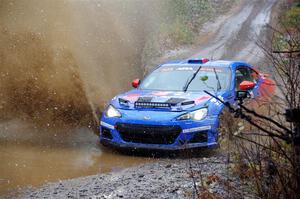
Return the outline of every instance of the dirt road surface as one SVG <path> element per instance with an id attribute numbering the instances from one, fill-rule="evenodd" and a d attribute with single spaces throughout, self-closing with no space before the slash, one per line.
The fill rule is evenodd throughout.
<path id="1" fill-rule="evenodd" d="M 191 57 L 206 57 L 215 59 L 234 60 L 241 60 L 249 62 L 253 64 L 258 64 L 263 58 L 263 54 L 255 42 L 264 41 L 267 33 L 266 26 L 271 20 L 272 9 L 277 0 L 263 0 L 261 1 L 246 1 L 244 5 L 229 15 L 225 16 L 221 16 L 214 22 L 207 22 L 202 30 L 202 35 L 207 37 L 206 41 L 197 49 L 197 52 Z"/>
<path id="2" fill-rule="evenodd" d="M 154 190 L 152 186 L 143 187 L 138 189 L 130 184 L 143 184 L 148 185 L 155 182 L 155 187 L 166 187 L 174 181 L 174 172 L 164 173 L 154 171 L 159 167 L 160 162 L 156 162 L 154 166 L 150 163 L 148 158 L 125 156 L 104 151 L 99 147 L 97 137 L 88 128 L 71 129 L 72 135 L 67 132 L 61 133 L 45 132 L 41 137 L 39 130 L 33 130 L 31 126 L 21 121 L 12 120 L 0 123 L 0 157 L 1 161 L 0 168 L 0 196 L 18 188 L 27 185 L 39 185 L 49 182 L 89 175 L 93 176 L 57 183 L 48 184 L 34 191 L 30 189 L 21 196 L 25 198 L 41 198 L 45 197 L 54 198 L 60 197 L 65 198 L 75 198 L 79 196 L 86 198 L 99 195 L 103 198 L 113 198 L 118 196 L 137 197 L 147 196 L 152 197 L 151 193 L 161 194 Z M 207 57 L 215 59 L 232 59 L 243 60 L 262 66 L 262 54 L 255 43 L 258 38 L 264 41 L 266 34 L 265 25 L 270 22 L 276 0 L 256 0 L 246 2 L 239 7 L 234 9 L 230 14 L 218 18 L 213 22 L 208 22 L 201 31 L 201 45 L 189 53 L 190 57 Z M 187 185 L 183 183 L 189 181 L 188 176 L 180 174 L 178 178 L 184 179 L 176 181 L 175 191 L 164 193 L 166 198 L 174 198 L 181 196 L 193 197 L 184 193 Z M 186 172 L 186 161 L 169 160 L 168 165 L 161 159 L 165 169 L 174 164 L 176 169 L 182 172 Z M 153 168 L 153 172 L 146 177 L 136 177 L 138 171 L 140 175 L 148 172 L 149 168 Z M 217 172 L 221 167 L 212 165 L 208 171 L 212 173 Z M 123 172 L 118 172 L 124 168 L 144 163 L 148 163 L 141 166 L 127 169 Z M 100 174 L 109 171 L 116 171 L 108 174 Z M 216 162 L 224 157 L 216 157 Z M 26 137 L 20 130 L 25 132 Z"/>

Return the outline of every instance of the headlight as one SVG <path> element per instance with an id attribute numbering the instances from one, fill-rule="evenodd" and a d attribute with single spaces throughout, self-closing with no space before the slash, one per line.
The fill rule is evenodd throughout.
<path id="1" fill-rule="evenodd" d="M 105 113 L 106 116 L 110 118 L 115 117 L 121 117 L 121 113 L 115 108 L 111 105 L 110 104 Z"/>
<path id="2" fill-rule="evenodd" d="M 199 121 L 203 119 L 207 116 L 207 108 L 202 108 L 200 109 L 199 109 L 195 111 L 187 113 L 178 117 L 177 120 L 195 120 Z"/>

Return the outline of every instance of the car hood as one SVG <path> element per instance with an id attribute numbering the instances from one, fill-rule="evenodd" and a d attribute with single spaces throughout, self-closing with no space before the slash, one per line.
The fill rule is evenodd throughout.
<path id="1" fill-rule="evenodd" d="M 212 97 L 207 94 L 203 92 L 182 92 L 160 91 L 153 91 L 141 90 L 135 89 L 117 96 L 112 100 L 112 104 L 116 107 L 122 109 L 127 109 L 131 110 L 136 109 L 143 109 L 165 111 L 182 111 L 189 110 L 205 106 L 207 106 Z"/>

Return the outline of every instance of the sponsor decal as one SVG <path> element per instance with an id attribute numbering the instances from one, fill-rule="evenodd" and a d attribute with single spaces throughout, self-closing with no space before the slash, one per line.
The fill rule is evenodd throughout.
<path id="1" fill-rule="evenodd" d="M 165 72 L 180 71 L 192 71 L 196 70 L 192 67 L 188 67 L 182 66 L 183 67 L 178 67 L 174 66 L 176 67 L 162 67 L 164 68 L 160 69 L 160 72 Z"/>
<path id="2" fill-rule="evenodd" d="M 206 100 L 210 98 L 210 96 L 206 95 L 199 97 L 195 99 L 194 100 L 196 104 L 201 102 L 202 101 Z"/>
<path id="3" fill-rule="evenodd" d="M 165 67 L 167 68 L 163 67 L 164 68 L 160 69 L 160 72 L 169 72 L 174 71 L 174 68 L 172 67 Z"/>
<path id="4" fill-rule="evenodd" d="M 184 92 L 176 92 L 175 91 L 174 96 L 181 96 L 185 94 Z"/>
<path id="5" fill-rule="evenodd" d="M 209 101 L 215 104 L 217 106 L 219 106 L 223 104 L 218 100 L 214 98 L 213 98 Z M 223 101 L 224 101 L 223 98 L 219 98 Z"/>
<path id="6" fill-rule="evenodd" d="M 224 72 L 224 70 L 216 68 L 207 68 L 202 67 L 200 70 L 201 71 L 210 72 L 214 72 L 214 69 L 216 70 L 215 71 L 219 73 Z"/>
<path id="7" fill-rule="evenodd" d="M 175 69 L 178 71 L 192 71 L 195 69 L 192 67 L 179 67 Z"/>
<path id="8" fill-rule="evenodd" d="M 164 91 L 154 91 L 156 92 L 152 92 L 151 95 L 156 96 L 166 96 L 172 94 L 172 92 Z"/>
<path id="9" fill-rule="evenodd" d="M 128 101 L 133 101 L 137 100 L 140 96 L 140 94 L 138 93 L 130 93 L 132 94 L 128 94 L 128 95 L 123 97 L 123 99 L 130 100 Z"/>
<path id="10" fill-rule="evenodd" d="M 149 116 L 144 116 L 143 119 L 146 120 L 150 120 L 152 118 Z"/>

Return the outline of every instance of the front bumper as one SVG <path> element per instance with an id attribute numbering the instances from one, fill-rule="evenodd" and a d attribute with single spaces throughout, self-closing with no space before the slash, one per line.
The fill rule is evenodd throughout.
<path id="1" fill-rule="evenodd" d="M 129 143 L 120 143 L 114 142 L 110 140 L 106 139 L 100 139 L 100 141 L 103 145 L 112 147 L 114 148 L 125 149 L 140 150 L 138 149 L 145 150 L 154 150 L 173 151 L 177 151 L 189 149 L 206 148 L 214 148 L 218 146 L 218 143 L 214 142 L 215 143 L 198 143 L 182 145 L 168 146 L 170 145 L 159 145 L 149 144 Z"/>
<path id="2" fill-rule="evenodd" d="M 217 117 L 208 117 L 204 120 L 200 121 L 178 121 L 174 120 L 166 121 L 155 121 L 147 120 L 149 121 L 137 120 L 128 120 L 124 118 L 107 118 L 103 116 L 100 123 L 100 142 L 105 145 L 120 148 L 145 149 L 162 150 L 180 150 L 197 148 L 204 147 L 216 147 L 218 134 L 217 130 L 218 126 L 218 121 Z M 148 134 L 147 126 L 151 127 L 154 126 L 158 126 L 163 128 L 166 127 L 176 127 L 180 128 L 177 133 L 172 139 L 165 142 L 161 141 L 156 142 L 155 140 L 152 141 L 146 138 Z M 134 128 L 134 124 L 138 126 L 136 127 L 145 126 L 145 133 L 141 135 L 141 139 L 135 137 L 131 137 L 129 132 L 125 135 L 122 130 L 121 131 L 118 124 L 124 124 L 129 125 Z M 164 131 L 160 134 L 156 134 L 155 139 L 162 134 L 167 132 Z M 124 136 L 129 134 L 129 138 Z M 161 131 L 159 127 L 157 131 Z M 142 136 L 146 136 L 144 140 Z"/>

